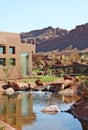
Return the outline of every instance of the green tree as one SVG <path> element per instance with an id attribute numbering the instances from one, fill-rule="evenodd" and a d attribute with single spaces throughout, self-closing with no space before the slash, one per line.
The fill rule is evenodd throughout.
<path id="1" fill-rule="evenodd" d="M 9 79 L 9 75 L 13 68 L 13 61 L 14 60 L 10 59 L 8 60 L 7 60 L 6 64 L 3 69 L 3 70 L 5 74 L 5 81 L 6 83 Z"/>

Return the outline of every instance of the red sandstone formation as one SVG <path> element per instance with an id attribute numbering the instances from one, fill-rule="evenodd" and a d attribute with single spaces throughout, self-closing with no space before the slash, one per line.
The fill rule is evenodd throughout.
<path id="1" fill-rule="evenodd" d="M 19 85 L 21 84 L 9 81 L 6 83 L 8 84 L 2 85 L 2 87 L 5 91 L 6 90 L 9 88 L 11 88 L 15 91 L 27 91 L 31 90 L 30 84 L 29 83 L 24 86 L 25 85 L 21 83 L 22 86 Z"/>
<path id="2" fill-rule="evenodd" d="M 41 84 L 43 87 L 43 82 L 39 79 L 38 79 L 35 81 L 36 85 L 40 86 Z"/>
<path id="3" fill-rule="evenodd" d="M 34 38 L 36 42 L 35 42 L 36 44 L 37 52 L 46 52 L 58 49 L 59 50 L 61 51 L 62 50 L 70 46 L 74 47 L 72 48 L 77 48 L 78 50 L 82 50 L 86 48 L 88 48 L 88 23 L 85 23 L 87 24 L 76 26 L 76 28 L 75 29 L 68 31 L 64 29 L 57 28 L 55 29 L 51 27 L 45 28 L 46 29 L 36 30 L 26 33 L 21 33 L 21 36 L 22 40 L 26 40 L 25 39 L 29 41 L 32 41 L 30 40 L 34 41 Z M 33 43 L 34 45 L 34 42 Z"/>

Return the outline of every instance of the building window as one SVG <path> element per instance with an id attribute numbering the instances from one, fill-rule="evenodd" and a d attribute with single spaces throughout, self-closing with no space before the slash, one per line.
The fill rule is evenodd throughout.
<path id="1" fill-rule="evenodd" d="M 6 47 L 4 46 L 0 46 L 0 54 L 5 54 L 6 52 Z"/>
<path id="2" fill-rule="evenodd" d="M 5 66 L 6 60 L 5 58 L 0 58 L 0 66 Z"/>
<path id="3" fill-rule="evenodd" d="M 15 54 L 15 47 L 11 46 L 9 48 L 9 53 L 11 54 Z"/>
<path id="4" fill-rule="evenodd" d="M 15 58 L 10 58 L 10 65 L 15 66 L 16 65 L 16 61 Z"/>
<path id="5" fill-rule="evenodd" d="M 28 76 L 29 74 L 29 65 L 30 67 L 29 62 L 29 53 L 25 52 L 22 52 L 21 55 L 21 72 L 22 76 Z"/>

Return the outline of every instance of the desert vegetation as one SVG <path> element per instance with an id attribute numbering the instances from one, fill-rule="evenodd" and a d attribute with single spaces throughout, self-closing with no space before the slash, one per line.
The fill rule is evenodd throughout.
<path id="1" fill-rule="evenodd" d="M 53 75 L 60 76 L 62 74 L 80 74 L 80 75 L 82 74 L 87 75 L 88 71 L 88 66 L 87 68 L 88 62 L 88 54 L 82 53 L 84 54 L 80 54 L 77 50 L 76 52 L 73 48 L 72 51 L 70 50 L 72 52 L 68 53 L 65 53 L 65 49 L 64 52 L 62 52 L 56 51 L 58 50 L 51 52 L 53 51 L 46 53 L 37 53 L 33 55 L 33 70 L 36 74 L 37 72 L 37 75 Z M 67 49 L 66 51 L 68 52 Z"/>

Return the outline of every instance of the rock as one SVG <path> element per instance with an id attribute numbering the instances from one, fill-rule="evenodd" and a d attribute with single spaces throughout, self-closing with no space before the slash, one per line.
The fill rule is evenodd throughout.
<path id="1" fill-rule="evenodd" d="M 56 106 L 58 105 L 51 105 L 47 107 L 43 109 L 42 108 L 42 112 L 48 113 L 47 112 L 51 113 L 55 113 L 59 111 L 58 107 Z"/>
<path id="2" fill-rule="evenodd" d="M 2 86 L 3 89 L 6 90 L 9 88 L 11 88 L 15 91 L 27 91 L 31 90 L 31 88 L 30 83 L 20 82 L 15 83 L 15 82 L 8 81 L 7 84 L 3 85 Z"/>
<path id="3" fill-rule="evenodd" d="M 35 81 L 36 85 L 41 86 L 42 85 L 43 87 L 43 82 L 39 79 L 38 79 Z"/>
<path id="4" fill-rule="evenodd" d="M 88 48 L 88 23 L 87 23 L 83 25 L 80 25 L 76 26 L 76 28 L 69 31 L 68 31 L 64 29 L 56 28 L 56 29 L 51 27 L 45 28 L 44 29 L 31 31 L 32 32 L 22 33 L 20 34 L 21 36 L 22 41 L 26 42 L 25 41 L 25 40 L 30 43 L 32 44 L 36 44 L 36 51 L 39 52 L 47 52 L 58 49 L 59 51 L 64 49 L 70 46 L 72 46 L 72 48 L 76 48 L 80 50 L 82 50 L 86 48 Z M 72 50 L 68 50 L 71 52 L 72 54 Z"/>
<path id="5" fill-rule="evenodd" d="M 86 120 L 88 124 L 88 96 L 87 98 L 88 95 L 85 95 L 85 97 L 80 99 L 81 100 L 79 100 L 74 104 L 71 106 L 70 111 L 70 112 L 73 116 L 79 118 L 77 119 L 81 119 L 85 121 L 86 123 Z"/>
<path id="6" fill-rule="evenodd" d="M 12 127 L 8 124 L 2 121 L 0 121 L 0 127 L 1 129 L 0 130 L 16 130 L 16 129 Z"/>
<path id="7" fill-rule="evenodd" d="M 15 92 L 13 88 L 9 88 L 5 90 L 4 93 L 8 95 L 13 95 Z"/>
<path id="8" fill-rule="evenodd" d="M 19 85 L 13 82 L 9 81 L 8 80 L 7 84 L 6 84 L 1 87 L 5 90 L 8 90 L 6 89 L 11 88 L 15 90 L 16 91 L 20 89 Z"/>
<path id="9" fill-rule="evenodd" d="M 65 95 L 73 95 L 74 93 L 75 92 L 71 89 L 64 89 L 66 90 L 62 90 L 58 92 L 58 94 Z"/>
<path id="10" fill-rule="evenodd" d="M 30 83 L 20 82 L 17 83 L 19 87 L 19 91 L 31 91 L 32 89 Z"/>
<path id="11" fill-rule="evenodd" d="M 32 88 L 32 91 L 44 91 L 45 87 L 44 89 L 44 86 L 40 85 L 38 86 L 34 86 L 36 87 Z"/>
<path id="12" fill-rule="evenodd" d="M 64 78 L 64 80 L 68 80 L 66 79 L 71 80 L 75 81 L 76 79 L 73 77 L 68 75 L 65 75 Z"/>
<path id="13" fill-rule="evenodd" d="M 64 82 L 64 90 L 66 88 L 70 88 L 74 85 L 75 81 L 67 79 L 65 80 L 64 80 L 63 84 Z"/>
<path id="14" fill-rule="evenodd" d="M 54 93 L 58 93 L 57 92 L 64 89 L 64 84 L 62 83 L 51 83 L 50 86 L 49 91 Z"/>

